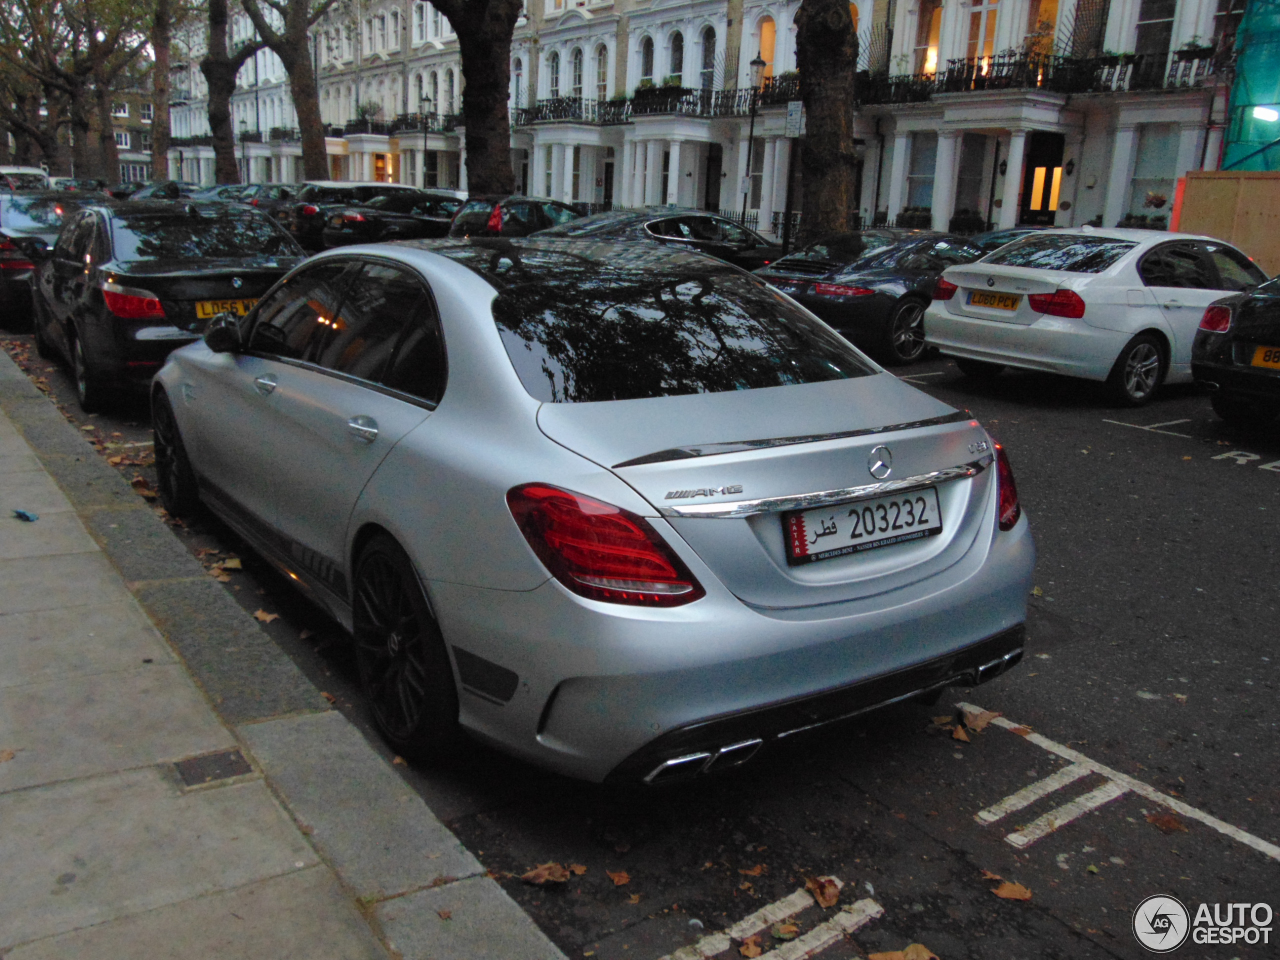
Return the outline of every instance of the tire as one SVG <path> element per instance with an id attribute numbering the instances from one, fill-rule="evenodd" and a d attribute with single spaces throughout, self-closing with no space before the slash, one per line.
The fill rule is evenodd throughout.
<path id="1" fill-rule="evenodd" d="M 191 517 L 199 511 L 200 503 L 196 476 L 188 457 L 170 401 L 163 390 L 157 390 L 152 403 L 154 449 L 160 499 L 168 514 L 181 518 Z"/>
<path id="2" fill-rule="evenodd" d="M 1272 423 L 1280 412 L 1280 404 L 1269 404 L 1265 401 L 1242 397 L 1230 394 L 1214 393 L 1210 397 L 1211 406 L 1218 417 L 1230 424 L 1251 427 L 1261 427 Z"/>
<path id="3" fill-rule="evenodd" d="M 911 364 L 920 360 L 926 351 L 923 322 L 925 305 L 918 300 L 908 298 L 899 301 L 893 308 L 883 334 L 881 350 L 887 362 L 894 366 Z"/>
<path id="4" fill-rule="evenodd" d="M 1139 334 L 1130 340 L 1121 351 L 1106 382 L 1106 386 L 1112 400 L 1121 406 L 1136 407 L 1144 405 L 1150 401 L 1162 385 L 1167 369 L 1163 343 L 1156 337 L 1150 334 Z"/>
<path id="5" fill-rule="evenodd" d="M 104 409 L 109 401 L 110 393 L 100 376 L 88 368 L 80 338 L 73 335 L 70 344 L 70 349 L 72 360 L 72 371 L 77 393 L 77 398 L 82 411 L 86 413 L 95 413 Z"/>
<path id="6" fill-rule="evenodd" d="M 375 724 L 383 738 L 402 756 L 436 761 L 455 757 L 463 740 L 458 720 L 458 696 L 443 638 L 410 558 L 391 537 L 379 533 L 361 552 L 355 571 L 353 623 L 357 662 L 362 683 Z"/>
<path id="7" fill-rule="evenodd" d="M 999 376 L 1005 369 L 1004 365 L 990 362 L 958 357 L 954 357 L 954 361 L 957 367 L 964 376 L 979 380 L 992 380 Z"/>

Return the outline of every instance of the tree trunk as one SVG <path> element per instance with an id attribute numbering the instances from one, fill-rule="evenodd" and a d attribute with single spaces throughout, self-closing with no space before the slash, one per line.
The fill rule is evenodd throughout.
<path id="1" fill-rule="evenodd" d="M 93 150 L 92 137 L 92 126 L 88 112 L 89 106 L 84 88 L 80 87 L 71 98 L 70 107 L 70 127 L 73 140 L 72 147 L 72 157 L 76 177 L 88 177 L 97 175 L 97 151 Z"/>
<path id="2" fill-rule="evenodd" d="M 288 60 L 281 58 L 290 80 L 290 88 L 298 121 L 305 178 L 309 180 L 328 180 L 330 175 L 326 144 L 326 131 L 321 118 L 318 88 L 312 62 L 304 24 L 301 41 L 292 47 L 297 53 Z"/>
<path id="3" fill-rule="evenodd" d="M 170 172 L 168 154 L 170 143 L 170 79 L 171 13 L 170 0 L 157 0 L 151 34 L 151 43 L 154 53 L 154 61 L 152 77 L 153 102 L 152 139 L 152 179 L 170 179 Z"/>
<path id="4" fill-rule="evenodd" d="M 485 18 L 462 29 L 456 24 L 465 85 L 463 100 L 467 181 L 468 191 L 476 195 L 513 193 L 516 187 L 512 164 L 508 105 L 510 49 L 515 17 L 506 22 L 501 13 L 509 4 L 502 0 L 490 5 Z M 518 3 L 513 9 L 518 14 Z"/>
<path id="5" fill-rule="evenodd" d="M 806 112 L 806 136 L 802 142 L 801 157 L 803 190 L 801 240 L 806 241 L 828 234 L 848 231 L 857 213 L 854 203 L 855 193 L 856 157 L 853 151 L 857 41 L 847 0 L 803 0 L 796 16 L 797 61 L 800 65 L 800 89 Z"/>
<path id="6" fill-rule="evenodd" d="M 231 119 L 230 99 L 235 89 L 236 74 L 249 57 L 262 47 L 260 43 L 241 46 L 234 57 L 229 56 L 227 44 L 228 24 L 228 0 L 208 0 L 209 27 L 207 52 L 199 65 L 208 85 L 208 116 L 215 155 L 215 181 L 219 184 L 233 184 L 241 182 L 235 154 L 235 135 Z"/>
<path id="7" fill-rule="evenodd" d="M 119 160 L 112 120 L 112 85 L 99 78 L 95 85 L 94 96 L 97 109 L 99 150 L 101 167 L 99 176 L 113 186 L 118 185 L 120 181 Z"/>

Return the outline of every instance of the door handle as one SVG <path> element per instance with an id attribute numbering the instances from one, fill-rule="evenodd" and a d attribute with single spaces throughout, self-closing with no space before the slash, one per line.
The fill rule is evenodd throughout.
<path id="1" fill-rule="evenodd" d="M 1163 306 L 1170 308 L 1180 307 L 1184 304 L 1175 299 L 1173 300 L 1169 300 L 1164 303 Z"/>
<path id="2" fill-rule="evenodd" d="M 377 438 L 379 431 L 376 420 L 367 416 L 359 415 L 351 418 L 347 421 L 348 432 L 361 441 L 371 443 Z"/>
<path id="3" fill-rule="evenodd" d="M 269 395 L 273 392 L 277 385 L 277 378 L 272 374 L 266 374 L 255 379 L 254 384 L 259 393 L 265 396 Z"/>

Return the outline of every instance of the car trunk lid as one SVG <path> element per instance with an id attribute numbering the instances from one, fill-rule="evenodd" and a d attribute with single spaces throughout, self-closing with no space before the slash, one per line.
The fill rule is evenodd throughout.
<path id="1" fill-rule="evenodd" d="M 240 313 L 244 312 L 290 269 L 299 262 L 299 257 L 240 260 L 207 260 L 196 262 L 172 261 L 136 261 L 120 263 L 111 272 L 121 285 L 149 290 L 159 298 L 169 321 L 178 328 L 195 334 L 203 330 L 209 319 L 229 304 Z"/>
<path id="2" fill-rule="evenodd" d="M 1078 275 L 1065 272 L 977 263 L 947 269 L 943 278 L 959 288 L 950 300 L 944 301 L 949 312 L 963 316 L 995 322 L 1028 325 L 1034 323 L 1043 315 L 1031 307 L 1029 296 L 1036 294 L 1050 294 L 1073 279 L 1079 280 Z"/>

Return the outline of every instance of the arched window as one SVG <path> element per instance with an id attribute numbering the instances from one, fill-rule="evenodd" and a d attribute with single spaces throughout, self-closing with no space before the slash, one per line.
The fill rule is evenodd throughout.
<path id="1" fill-rule="evenodd" d="M 571 55 L 571 96 L 575 98 L 582 98 L 583 92 L 584 55 L 580 48 L 575 48 Z"/>
<path id="2" fill-rule="evenodd" d="M 560 54 L 554 51 L 549 55 L 548 65 L 549 96 L 554 99 L 560 97 Z"/>
<path id="3" fill-rule="evenodd" d="M 606 45 L 602 44 L 596 48 L 596 98 L 601 101 L 606 100 L 608 95 L 608 51 Z"/>
<path id="4" fill-rule="evenodd" d="M 647 80 L 652 83 L 653 79 L 654 57 L 654 47 L 653 40 L 647 36 L 642 39 L 641 46 L 641 56 L 640 75 L 641 83 Z"/>
<path id="5" fill-rule="evenodd" d="M 701 44 L 701 59 L 700 88 L 708 91 L 714 89 L 715 77 L 716 37 L 714 28 L 707 26 L 702 33 Z"/>
<path id="6" fill-rule="evenodd" d="M 518 107 L 522 106 L 523 70 L 522 58 L 515 58 L 512 71 L 514 88 L 513 91 L 513 102 L 514 106 Z"/>
<path id="7" fill-rule="evenodd" d="M 415 85 L 416 101 L 414 105 L 415 112 L 422 112 L 422 102 L 424 99 L 424 82 L 422 74 L 417 74 L 415 78 Z"/>
<path id="8" fill-rule="evenodd" d="M 440 100 L 439 74 L 434 71 L 430 75 L 430 94 L 431 102 L 430 111 L 435 114 L 440 114 L 442 106 Z"/>
<path id="9" fill-rule="evenodd" d="M 455 105 L 455 81 L 453 68 L 449 68 L 446 72 L 445 79 L 445 102 L 448 114 L 453 114 L 456 112 Z"/>
<path id="10" fill-rule="evenodd" d="M 678 31 L 671 35 L 670 46 L 669 76 L 674 77 L 676 86 L 683 86 L 684 46 L 683 35 Z"/>
<path id="11" fill-rule="evenodd" d="M 766 64 L 763 74 L 764 78 L 771 78 L 774 74 L 774 62 L 776 39 L 776 23 L 771 17 L 765 17 L 759 23 L 758 31 L 759 41 L 758 51 L 761 58 Z"/>

